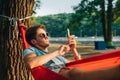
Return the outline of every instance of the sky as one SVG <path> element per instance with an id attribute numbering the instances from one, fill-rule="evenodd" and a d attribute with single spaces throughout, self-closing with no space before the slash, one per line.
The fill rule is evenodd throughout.
<path id="1" fill-rule="evenodd" d="M 44 16 L 53 14 L 64 13 L 70 13 L 75 12 L 73 10 L 73 6 L 77 6 L 80 2 L 80 0 L 41 0 L 41 4 L 39 5 L 41 5 L 40 9 L 37 9 L 36 12 L 37 13 L 36 16 Z"/>

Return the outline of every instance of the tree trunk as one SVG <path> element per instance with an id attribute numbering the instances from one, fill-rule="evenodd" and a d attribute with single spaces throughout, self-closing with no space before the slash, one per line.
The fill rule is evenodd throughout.
<path id="1" fill-rule="evenodd" d="M 102 25 L 103 29 L 102 27 L 103 31 L 104 40 L 106 43 L 107 39 L 107 21 L 105 9 L 105 1 L 103 0 L 101 0 L 101 5 L 100 3 L 101 11 L 101 19 Z"/>
<path id="2" fill-rule="evenodd" d="M 113 37 L 112 30 L 112 21 L 113 17 L 112 6 L 112 1 L 114 0 L 108 0 L 108 4 L 107 13 L 107 19 L 108 23 L 107 21 L 108 27 L 108 32 L 107 36 L 108 36 L 107 46 L 112 46 L 113 45 L 112 42 L 112 35 Z"/>
<path id="3" fill-rule="evenodd" d="M 17 24 L 21 18 L 24 18 L 32 15 L 33 8 L 34 2 L 34 0 L 0 0 L 0 28 L 1 26 L 0 33 L 0 49 L 1 47 L 0 52 L 0 80 L 33 80 L 33 79 L 30 73 L 26 67 L 26 66 L 23 59 L 23 50 L 21 41 L 18 35 L 19 31 L 17 25 Z M 24 22 L 28 27 L 30 23 L 30 19 L 26 19 L 21 21 Z"/>

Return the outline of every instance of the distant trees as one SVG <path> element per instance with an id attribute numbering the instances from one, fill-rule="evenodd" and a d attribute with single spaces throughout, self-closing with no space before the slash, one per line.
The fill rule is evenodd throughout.
<path id="1" fill-rule="evenodd" d="M 120 5 L 119 7 L 120 3 L 120 0 L 117 0 L 114 10 L 114 18 L 113 18 L 115 23 L 119 25 L 120 25 Z"/>
<path id="2" fill-rule="evenodd" d="M 50 35 L 50 36 L 55 37 L 65 37 L 66 35 L 67 24 L 68 24 L 71 17 L 71 14 L 59 14 L 57 15 L 52 15 L 40 17 L 39 15 L 36 19 L 36 23 L 35 23 L 32 25 L 37 24 L 44 24 L 47 28 Z"/>
<path id="3" fill-rule="evenodd" d="M 99 23 L 100 20 L 101 24 L 101 27 L 102 25 L 104 39 L 107 45 L 108 46 L 112 46 L 112 39 L 113 33 L 112 29 L 113 15 L 113 3 L 111 3 L 115 0 L 96 0 L 92 1 L 86 0 L 82 0 L 80 4 L 76 7 L 74 8 L 75 12 L 75 14 L 73 14 L 73 18 L 70 23 L 70 24 L 74 24 L 70 27 L 73 27 L 74 25 L 79 28 L 83 23 L 83 22 L 86 17 L 88 21 L 92 20 L 92 23 L 89 24 L 93 24 L 88 26 L 98 26 L 95 24 Z M 83 24 L 88 24 L 88 22 L 87 22 Z M 106 7 L 107 5 L 107 9 Z"/>
<path id="4" fill-rule="evenodd" d="M 112 46 L 112 40 L 113 36 L 119 36 L 120 32 L 119 33 L 120 27 L 120 16 L 119 18 L 120 9 L 119 4 L 120 6 L 120 1 L 118 0 L 91 0 L 81 0 L 81 2 L 76 6 L 74 8 L 75 13 L 65 14 L 66 13 L 55 15 L 44 16 L 40 17 L 40 16 L 36 18 L 36 22 L 38 23 L 42 23 L 43 24 L 48 28 L 49 32 L 52 37 L 64 37 L 66 32 L 66 29 L 67 27 L 70 28 L 71 33 L 74 34 L 79 37 L 92 36 L 103 36 L 105 41 L 107 45 L 108 46 Z M 60 33 L 62 34 L 59 34 Z"/>
<path id="5" fill-rule="evenodd" d="M 120 5 L 119 7 L 120 3 L 120 0 L 117 0 L 116 4 L 114 10 L 113 8 L 114 14 L 113 18 L 114 24 L 112 25 L 116 26 L 112 29 L 114 29 L 114 33 L 115 35 L 120 34 L 120 26 L 119 28 L 120 24 Z"/>

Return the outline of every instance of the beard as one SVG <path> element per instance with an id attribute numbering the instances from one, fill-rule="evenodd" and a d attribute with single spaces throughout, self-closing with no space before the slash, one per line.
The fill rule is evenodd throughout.
<path id="1" fill-rule="evenodd" d="M 49 47 L 50 44 L 46 44 L 42 46 L 46 48 Z"/>
<path id="2" fill-rule="evenodd" d="M 42 43 L 38 44 L 38 46 L 44 48 L 44 49 L 48 47 L 49 47 L 50 43 L 48 42 L 46 43 Z"/>

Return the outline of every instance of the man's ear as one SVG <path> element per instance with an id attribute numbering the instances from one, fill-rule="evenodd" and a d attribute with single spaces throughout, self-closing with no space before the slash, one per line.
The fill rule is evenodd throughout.
<path id="1" fill-rule="evenodd" d="M 36 44 L 36 40 L 34 39 L 32 39 L 31 42 L 33 45 Z"/>

